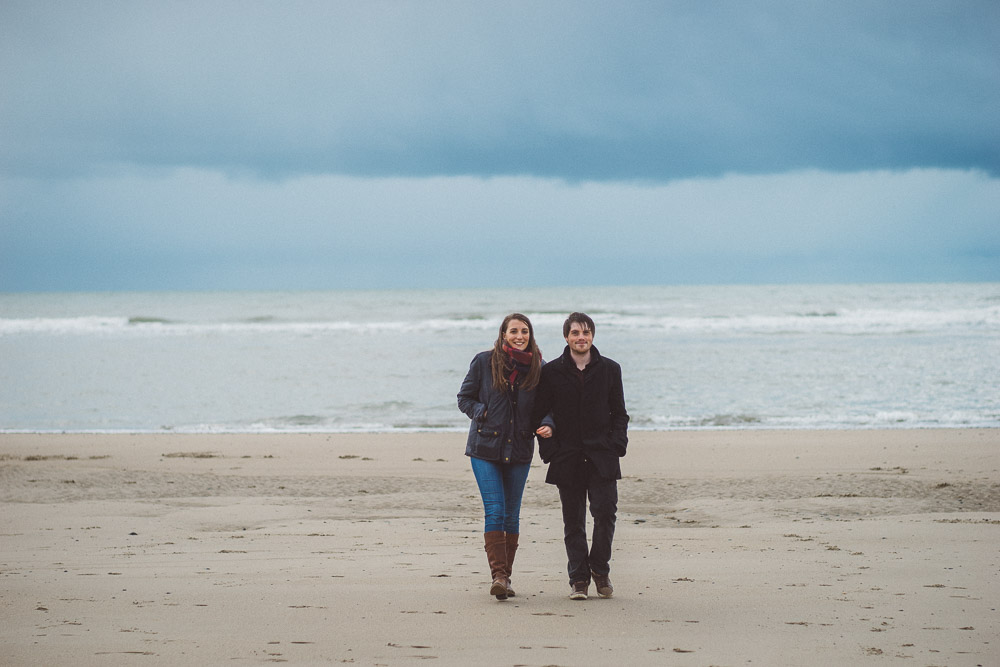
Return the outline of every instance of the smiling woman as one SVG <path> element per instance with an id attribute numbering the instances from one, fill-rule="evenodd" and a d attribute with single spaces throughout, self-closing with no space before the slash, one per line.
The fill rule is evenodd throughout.
<path id="1" fill-rule="evenodd" d="M 485 514 L 484 540 L 492 578 L 490 593 L 500 601 L 515 595 L 511 582 L 512 567 L 520 536 L 519 520 L 521 500 L 534 452 L 535 425 L 530 420 L 542 364 L 541 353 L 535 341 L 530 320 L 519 312 L 504 317 L 494 349 L 476 354 L 458 393 L 458 406 L 471 420 L 466 448 L 481 495 Z M 540 437 L 548 438 L 553 434 L 550 419 L 537 430 Z"/>

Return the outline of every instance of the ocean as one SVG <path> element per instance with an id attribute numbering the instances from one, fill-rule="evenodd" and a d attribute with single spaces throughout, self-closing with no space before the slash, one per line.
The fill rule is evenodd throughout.
<path id="1" fill-rule="evenodd" d="M 561 325 L 567 313 L 580 309 L 596 320 L 595 346 L 622 365 L 631 429 L 847 429 L 947 427 L 1000 427 L 1000 283 L 764 286 L 672 286 L 368 291 L 0 294 L 0 432 L 395 432 L 467 430 L 468 420 L 456 407 L 456 394 L 474 353 L 491 347 L 504 314 L 517 311 L 529 316 L 546 359 L 562 353 Z"/>

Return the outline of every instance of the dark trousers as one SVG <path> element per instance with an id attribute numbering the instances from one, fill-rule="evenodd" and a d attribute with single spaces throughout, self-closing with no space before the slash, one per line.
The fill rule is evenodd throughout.
<path id="1" fill-rule="evenodd" d="M 610 561 L 615 527 L 618 495 L 617 490 L 617 480 L 600 478 L 593 476 L 573 486 L 559 486 L 564 525 L 564 542 L 568 559 L 568 571 L 570 583 L 590 580 L 591 572 L 607 576 L 610 572 Z M 590 501 L 590 512 L 593 518 L 593 536 L 589 550 L 586 531 L 587 497 Z"/>

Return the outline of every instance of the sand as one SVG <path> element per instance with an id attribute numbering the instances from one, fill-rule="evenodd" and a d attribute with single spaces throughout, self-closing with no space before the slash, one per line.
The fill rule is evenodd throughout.
<path id="1" fill-rule="evenodd" d="M 482 509 L 460 434 L 179 435 L 0 434 L 0 598 L 0 663 L 7 665 L 229 665 L 266 663 L 384 665 L 999 665 L 1000 657 L 1000 429 L 980 430 L 634 432 L 623 467 L 610 599 L 569 600 L 557 494 L 540 463 L 531 469 L 521 518 L 522 536 L 512 581 L 519 595 L 501 603 L 488 595 L 489 577 L 482 537 Z"/>

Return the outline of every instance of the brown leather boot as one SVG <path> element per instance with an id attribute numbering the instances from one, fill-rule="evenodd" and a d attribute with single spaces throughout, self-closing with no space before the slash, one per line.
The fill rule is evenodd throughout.
<path id="1" fill-rule="evenodd" d="M 518 546 L 519 533 L 506 533 L 506 566 L 505 570 L 507 593 L 507 597 L 515 597 L 515 593 L 511 585 L 511 581 L 512 567 Z"/>
<path id="2" fill-rule="evenodd" d="M 504 600 L 508 597 L 506 571 L 507 563 L 505 532 L 501 531 L 491 531 L 484 533 L 486 551 L 493 581 L 489 592 L 499 600 Z"/>

